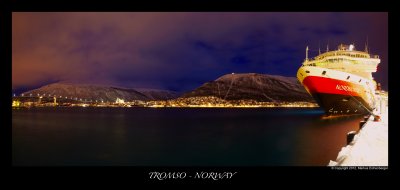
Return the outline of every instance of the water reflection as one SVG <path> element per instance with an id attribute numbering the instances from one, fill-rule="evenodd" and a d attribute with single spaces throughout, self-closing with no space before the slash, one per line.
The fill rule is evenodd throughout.
<path id="1" fill-rule="evenodd" d="M 319 109 L 297 109 L 293 108 L 275 109 L 271 108 L 255 109 L 190 109 L 178 108 L 174 109 L 120 108 L 113 109 L 105 108 L 60 108 L 54 109 L 44 108 L 27 110 L 13 110 L 13 132 L 12 136 L 13 146 L 13 164 L 18 165 L 123 165 L 146 166 L 290 166 L 327 165 L 330 159 L 335 159 L 340 149 L 346 142 L 346 133 L 351 130 L 357 130 L 360 117 L 338 118 L 330 120 L 322 120 L 323 111 Z"/>

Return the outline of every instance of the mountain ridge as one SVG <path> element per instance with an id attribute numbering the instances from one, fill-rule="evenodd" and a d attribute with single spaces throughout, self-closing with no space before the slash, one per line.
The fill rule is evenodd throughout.
<path id="1" fill-rule="evenodd" d="M 230 74 L 227 74 L 220 77 L 213 81 L 209 81 L 192 91 L 184 94 L 182 97 L 214 96 L 222 99 L 229 100 L 249 99 L 266 102 L 280 102 L 285 101 L 289 102 L 302 101 L 314 102 L 314 99 L 309 95 L 301 84 L 295 77 L 288 77 L 277 75 L 273 75 L 254 73 L 234 73 Z"/>
<path id="2" fill-rule="evenodd" d="M 63 97 L 88 99 L 102 101 L 107 101 L 111 102 L 116 101 L 117 98 L 127 101 L 140 100 L 144 101 L 155 100 L 164 100 L 173 99 L 178 97 L 178 93 L 172 91 L 152 89 L 150 90 L 139 89 L 139 90 L 131 88 L 118 87 L 102 85 L 81 84 L 63 83 L 52 83 L 30 91 L 24 92 L 24 94 L 45 94 L 53 96 L 54 95 Z"/>
<path id="3" fill-rule="evenodd" d="M 273 75 L 254 73 L 233 73 L 224 75 L 212 81 L 207 82 L 192 91 L 187 92 L 180 96 L 177 92 L 156 89 L 134 88 L 128 88 L 111 86 L 86 84 L 60 83 L 52 83 L 24 93 L 27 94 L 54 95 L 73 99 L 73 98 L 113 102 L 118 98 L 127 101 L 140 100 L 144 101 L 159 100 L 169 100 L 178 98 L 205 97 L 213 96 L 225 100 L 253 100 L 263 102 L 315 102 L 314 100 L 295 77 L 288 77 L 277 75 Z"/>

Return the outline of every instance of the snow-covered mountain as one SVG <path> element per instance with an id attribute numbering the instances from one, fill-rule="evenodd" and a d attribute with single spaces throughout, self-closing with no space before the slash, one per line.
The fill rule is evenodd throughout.
<path id="1" fill-rule="evenodd" d="M 149 89 L 135 88 L 135 90 L 143 94 L 147 97 L 151 99 L 152 100 L 164 100 L 173 99 L 178 97 L 178 93 L 173 91 L 164 90 L 154 89 Z"/>
<path id="2" fill-rule="evenodd" d="M 289 102 L 301 101 L 314 102 L 314 99 L 308 94 L 304 88 L 295 77 L 288 77 L 273 75 L 250 73 L 246 73 L 244 74 L 227 74 L 213 81 L 206 83 L 194 90 L 181 96 L 184 97 L 209 96 L 213 96 L 228 100 L 251 99 L 259 101 L 274 102 L 280 102 L 284 101 Z"/>
<path id="3" fill-rule="evenodd" d="M 214 96 L 226 100 L 234 100 L 249 99 L 268 102 L 291 102 L 300 101 L 315 102 L 313 98 L 309 95 L 295 77 L 285 77 L 281 76 L 251 73 L 243 74 L 227 74 L 213 81 L 208 82 L 190 92 L 183 94 L 181 98 L 205 96 Z M 28 97 L 31 93 L 34 97 L 38 94 L 48 96 L 59 96 L 71 98 L 85 99 L 94 101 L 99 100 L 114 102 L 118 98 L 126 101 L 139 100 L 163 100 L 174 99 L 178 97 L 178 93 L 172 91 L 152 89 L 129 89 L 117 87 L 90 85 L 62 83 L 54 83 L 23 93 Z"/>
<path id="4" fill-rule="evenodd" d="M 133 89 L 129 89 L 114 87 L 107 86 L 87 85 L 76 84 L 60 83 L 54 83 L 23 93 L 27 95 L 33 94 L 31 95 L 35 96 L 38 94 L 48 96 L 59 96 L 71 98 L 86 99 L 94 101 L 97 100 L 101 101 L 101 100 L 105 101 L 114 102 L 118 98 L 126 100 L 124 101 L 141 100 L 163 100 L 176 98 L 178 96 L 176 92 L 169 91 L 165 90 L 157 90 L 153 89 L 149 90 L 139 89 L 140 90 Z"/>

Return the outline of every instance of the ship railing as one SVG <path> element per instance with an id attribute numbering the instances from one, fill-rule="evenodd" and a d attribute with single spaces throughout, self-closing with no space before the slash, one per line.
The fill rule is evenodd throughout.
<path id="1" fill-rule="evenodd" d="M 379 55 L 375 55 L 371 54 L 370 55 L 371 58 L 375 58 L 379 59 Z"/>

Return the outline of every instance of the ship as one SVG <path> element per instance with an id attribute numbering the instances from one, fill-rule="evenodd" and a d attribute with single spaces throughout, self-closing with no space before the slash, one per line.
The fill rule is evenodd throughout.
<path id="1" fill-rule="evenodd" d="M 378 85 L 372 76 L 372 73 L 377 71 L 377 67 L 380 62 L 379 56 L 370 54 L 366 45 L 365 51 L 357 51 L 354 44 L 346 45 L 341 43 L 336 50 L 330 51 L 327 48 L 327 51 L 312 58 L 308 59 L 308 45 L 306 48 L 306 57 L 302 65 L 298 70 L 297 74 L 297 78 L 307 91 L 316 101 L 320 107 L 324 109 L 327 116 L 334 115 L 373 114 L 375 107 L 375 91 Z"/>

